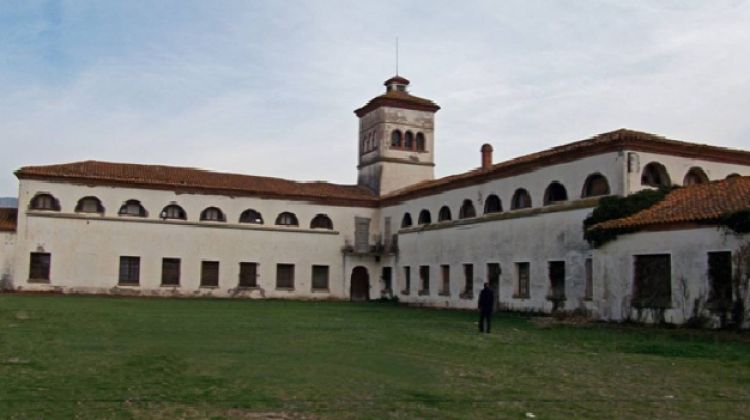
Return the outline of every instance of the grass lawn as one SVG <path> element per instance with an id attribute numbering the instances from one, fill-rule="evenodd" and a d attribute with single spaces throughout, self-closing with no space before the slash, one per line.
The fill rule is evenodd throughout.
<path id="1" fill-rule="evenodd" d="M 584 417 L 657 417 L 747 418 L 750 412 L 750 336 L 746 334 L 591 324 L 578 326 L 550 324 L 512 314 L 495 315 L 492 335 L 477 334 L 475 313 L 401 307 L 388 304 L 370 303 L 116 298 L 100 297 L 0 295 L 0 417 L 19 418 L 331 418 L 525 418 L 529 412 L 537 418 Z"/>

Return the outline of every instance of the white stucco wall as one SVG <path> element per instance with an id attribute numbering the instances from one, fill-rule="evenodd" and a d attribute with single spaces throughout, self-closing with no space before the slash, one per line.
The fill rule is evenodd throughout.
<path id="1" fill-rule="evenodd" d="M 708 252 L 725 251 L 735 252 L 740 245 L 750 243 L 750 235 L 736 235 L 714 226 L 666 231 L 642 232 L 618 236 L 616 240 L 608 243 L 593 253 L 594 313 L 600 319 L 617 321 L 629 319 L 648 322 L 654 321 L 648 311 L 639 311 L 631 307 L 634 289 L 634 263 L 636 255 L 669 254 L 671 261 L 671 308 L 664 311 L 664 321 L 680 325 L 692 316 L 696 299 L 704 303 L 709 294 L 708 263 Z"/>
<path id="2" fill-rule="evenodd" d="M 341 250 L 348 243 L 354 243 L 354 217 L 372 218 L 370 243 L 376 243 L 378 227 L 375 209 L 331 206 L 306 202 L 194 194 L 178 194 L 168 191 L 86 186 L 25 180 L 21 182 L 19 201 L 18 243 L 15 254 L 15 287 L 26 290 L 63 287 L 68 291 L 95 292 L 108 291 L 117 285 L 119 256 L 139 256 L 141 260 L 140 287 L 120 287 L 116 292 L 128 291 L 140 293 L 228 296 L 236 292 L 240 262 L 259 262 L 259 289 L 241 292 L 254 297 L 343 298 L 348 296 L 348 281 Z M 51 280 L 49 285 L 28 282 L 30 252 L 51 252 Z M 178 288 L 160 286 L 162 258 L 181 258 L 181 282 Z M 199 288 L 200 266 L 203 260 L 220 262 L 219 288 Z M 276 263 L 295 263 L 295 291 L 276 290 Z M 61 212 L 26 210 L 29 202 L 37 192 L 48 192 L 60 200 Z M 311 292 L 311 268 L 313 264 L 329 265 L 329 293 Z M 105 208 L 104 215 L 74 213 L 77 200 L 85 196 L 98 196 Z M 138 199 L 149 212 L 148 218 L 117 216 L 120 206 L 128 199 Z M 160 220 L 158 216 L 162 208 L 173 201 L 187 212 L 187 221 Z M 210 206 L 219 207 L 226 214 L 227 222 L 202 222 L 198 220 L 201 211 Z M 241 212 L 249 208 L 262 212 L 265 225 L 237 224 Z M 310 220 L 318 213 L 327 214 L 334 223 L 334 231 L 309 229 Z M 276 217 L 283 210 L 296 213 L 300 227 L 282 227 L 273 225 Z"/>
<path id="3" fill-rule="evenodd" d="M 0 231 L 0 291 L 6 288 L 12 287 L 14 274 L 14 262 L 16 246 L 16 233 L 12 232 Z"/>

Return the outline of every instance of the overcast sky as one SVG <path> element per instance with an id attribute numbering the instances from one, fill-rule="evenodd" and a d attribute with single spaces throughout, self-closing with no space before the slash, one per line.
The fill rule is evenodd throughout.
<path id="1" fill-rule="evenodd" d="M 12 173 L 21 166 L 95 160 L 192 166 L 221 171 L 343 183 L 356 183 L 357 120 L 352 111 L 385 90 L 381 83 L 395 73 L 394 42 L 400 38 L 400 74 L 412 80 L 411 93 L 435 100 L 442 108 L 436 115 L 436 174 L 441 177 L 479 166 L 481 143 L 492 142 L 498 161 L 624 127 L 697 142 L 750 149 L 750 1 L 495 1 L 290 1 L 64 1 L 0 0 L 0 196 L 16 196 L 18 183 Z"/>

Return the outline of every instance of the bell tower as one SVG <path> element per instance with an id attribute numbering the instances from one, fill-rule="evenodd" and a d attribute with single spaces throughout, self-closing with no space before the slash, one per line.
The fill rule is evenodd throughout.
<path id="1" fill-rule="evenodd" d="M 362 107 L 354 111 L 359 119 L 359 139 L 358 184 L 367 187 L 381 196 L 413 184 L 434 178 L 434 114 L 441 108 L 432 101 L 411 95 L 408 91 L 409 80 L 397 75 L 385 81 L 386 92 L 374 98 Z"/>

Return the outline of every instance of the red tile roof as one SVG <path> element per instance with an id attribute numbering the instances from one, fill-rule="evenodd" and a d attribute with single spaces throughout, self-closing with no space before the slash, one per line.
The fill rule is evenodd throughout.
<path id="1" fill-rule="evenodd" d="M 0 231 L 15 231 L 17 223 L 17 208 L 0 208 Z"/>
<path id="2" fill-rule="evenodd" d="M 431 100 L 415 96 L 403 91 L 392 90 L 370 100 L 366 105 L 354 111 L 357 116 L 361 117 L 375 109 L 383 106 L 409 109 L 433 112 L 436 112 L 441 108 Z"/>
<path id="3" fill-rule="evenodd" d="M 750 165 L 750 152 L 708 145 L 673 140 L 653 134 L 624 129 L 614 131 L 597 135 L 591 138 L 562 145 L 495 164 L 490 169 L 484 170 L 480 168 L 463 173 L 418 183 L 393 192 L 383 197 L 383 203 L 393 203 L 412 198 L 429 195 L 443 191 L 464 187 L 492 180 L 530 172 L 545 166 L 572 161 L 588 156 L 622 150 L 659 153 L 705 160 L 739 164 Z"/>
<path id="4" fill-rule="evenodd" d="M 306 200 L 334 205 L 349 205 L 371 207 L 377 206 L 377 197 L 366 188 L 354 185 L 341 185 L 318 181 L 312 182 L 299 182 L 276 178 L 214 172 L 192 168 L 93 161 L 83 161 L 56 165 L 23 167 L 14 173 L 20 179 L 51 179 L 77 183 L 113 184 L 146 188 L 166 189 L 184 192 L 197 191 L 227 195 L 252 196 Z"/>
<path id="5" fill-rule="evenodd" d="M 709 222 L 717 220 L 724 216 L 743 210 L 750 210 L 750 177 L 733 177 L 728 179 L 679 188 L 671 192 L 661 201 L 649 208 L 627 217 L 608 221 L 595 225 L 591 229 L 625 229 L 702 222 Z"/>

